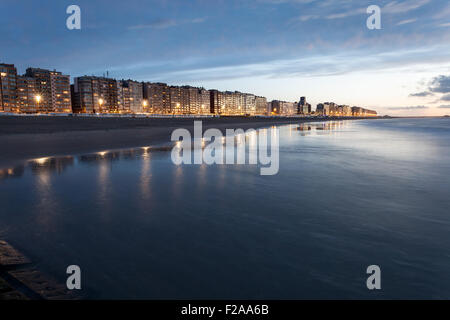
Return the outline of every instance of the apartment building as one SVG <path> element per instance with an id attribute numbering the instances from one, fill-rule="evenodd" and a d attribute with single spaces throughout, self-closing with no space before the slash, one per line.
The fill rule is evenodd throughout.
<path id="1" fill-rule="evenodd" d="M 23 76 L 17 76 L 17 105 L 20 113 L 24 113 L 28 114 L 39 113 L 40 109 L 39 111 L 40 99 L 38 103 L 37 99 L 38 95 L 40 98 L 39 92 L 37 86 L 37 81 L 35 78 Z"/>
<path id="2" fill-rule="evenodd" d="M 163 114 L 170 113 L 170 88 L 167 84 L 163 83 L 150 83 L 148 82 L 143 84 L 143 97 L 148 103 L 144 111 L 150 113 L 159 114 Z"/>
<path id="3" fill-rule="evenodd" d="M 119 109 L 126 110 L 124 97 L 119 95 L 119 90 L 120 86 L 117 81 L 117 80 L 109 78 L 92 76 L 82 76 L 74 79 L 74 84 L 72 89 L 73 111 L 75 113 L 119 113 Z M 122 105 L 119 105 L 119 100 L 121 100 Z"/>
<path id="4" fill-rule="evenodd" d="M 0 112 L 19 112 L 17 102 L 17 70 L 13 64 L 0 64 Z"/>
<path id="5" fill-rule="evenodd" d="M 288 116 L 295 115 L 297 112 L 297 108 L 296 103 L 277 100 L 273 100 L 271 103 L 271 110 L 272 114 L 279 115 Z"/>
<path id="6" fill-rule="evenodd" d="M 117 95 L 118 107 L 117 109 L 119 113 L 144 113 L 144 107 L 143 88 L 143 83 L 131 80 L 123 80 L 117 82 Z"/>
<path id="7" fill-rule="evenodd" d="M 257 96 L 255 98 L 255 114 L 258 115 L 268 115 L 267 99 L 265 97 Z"/>
<path id="8" fill-rule="evenodd" d="M 25 77 L 35 79 L 35 86 L 36 92 L 40 97 L 38 112 L 45 113 L 68 113 L 72 112 L 70 81 L 70 75 L 64 75 L 60 72 L 37 68 L 28 68 L 25 73 Z"/>

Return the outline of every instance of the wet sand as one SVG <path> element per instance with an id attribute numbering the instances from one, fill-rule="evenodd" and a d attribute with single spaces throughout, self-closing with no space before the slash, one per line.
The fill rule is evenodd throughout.
<path id="1" fill-rule="evenodd" d="M 217 128 L 225 132 L 225 129 L 235 129 L 240 128 L 245 130 L 251 128 L 256 129 L 273 125 L 277 125 L 316 121 L 325 121 L 321 119 L 228 117 L 193 119 L 171 118 L 98 118 L 76 117 L 49 117 L 45 116 L 33 117 L 1 116 L 0 121 L 0 168 L 12 166 L 30 159 L 53 156 L 61 156 L 94 152 L 113 149 L 130 148 L 155 145 L 170 142 L 171 134 L 176 128 L 185 128 L 193 132 L 194 120 L 201 120 L 204 130 L 211 128 Z"/>

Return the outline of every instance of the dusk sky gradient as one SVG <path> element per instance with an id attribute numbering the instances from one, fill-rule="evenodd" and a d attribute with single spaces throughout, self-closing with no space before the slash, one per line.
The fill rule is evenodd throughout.
<path id="1" fill-rule="evenodd" d="M 203 86 L 209 89 L 236 90 L 265 96 L 269 99 L 296 101 L 303 95 L 314 106 L 320 102 L 329 101 L 372 108 L 381 114 L 400 115 L 439 115 L 450 114 L 450 2 L 446 0 L 407 0 L 403 1 L 357 0 L 178 0 L 145 1 L 141 0 L 116 1 L 106 0 L 0 0 L 0 40 L 0 62 L 14 63 L 22 74 L 29 66 L 56 69 L 72 76 L 101 75 L 107 71 L 111 77 Z M 66 27 L 66 7 L 74 3 L 81 7 L 82 29 L 70 31 Z M 369 5 L 381 6 L 382 30 L 369 30 L 366 26 L 367 15 L 366 10 Z"/>

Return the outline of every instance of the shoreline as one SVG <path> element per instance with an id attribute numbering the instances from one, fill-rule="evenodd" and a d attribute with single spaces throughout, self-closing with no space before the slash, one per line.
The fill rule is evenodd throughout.
<path id="1" fill-rule="evenodd" d="M 192 134 L 194 121 L 202 121 L 203 131 L 210 128 L 217 128 L 223 132 L 227 129 L 258 129 L 274 125 L 283 125 L 310 122 L 318 122 L 342 120 L 380 119 L 378 118 L 272 118 L 257 118 L 235 117 L 186 119 L 178 118 L 103 118 L 46 117 L 30 118 L 9 116 L 0 118 L 0 149 L 2 153 L 0 160 L 0 168 L 10 167 L 29 160 L 46 157 L 55 157 L 117 149 L 134 148 L 157 145 L 169 142 L 172 131 L 178 128 L 187 128 Z"/>

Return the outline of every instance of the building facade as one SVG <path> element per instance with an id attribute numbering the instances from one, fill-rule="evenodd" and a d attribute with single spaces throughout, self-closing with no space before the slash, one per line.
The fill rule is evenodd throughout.
<path id="1" fill-rule="evenodd" d="M 306 98 L 307 97 L 301 97 L 299 102 L 298 105 L 297 113 L 301 115 L 307 115 L 311 114 L 312 110 L 311 108 L 311 104 L 307 103 Z"/>
<path id="2" fill-rule="evenodd" d="M 271 103 L 271 113 L 275 115 L 290 116 L 295 115 L 297 112 L 297 104 L 293 102 L 289 102 L 277 100 L 273 100 Z"/>
<path id="3" fill-rule="evenodd" d="M 22 76 L 17 76 L 17 101 L 19 112 L 22 113 L 31 114 L 39 112 L 38 103 L 36 99 L 38 92 L 36 81 L 36 79 L 34 78 Z"/>
<path id="4" fill-rule="evenodd" d="M 147 106 L 144 105 L 143 91 L 143 83 L 131 80 L 123 80 L 121 81 L 117 81 L 117 109 L 118 113 L 144 113 L 144 110 Z"/>
<path id="5" fill-rule="evenodd" d="M 37 68 L 27 68 L 25 76 L 26 77 L 35 79 L 35 85 L 36 93 L 40 96 L 40 100 L 38 103 L 38 112 L 43 113 L 68 113 L 72 112 L 70 80 L 70 75 L 64 75 L 60 72 Z"/>
<path id="6" fill-rule="evenodd" d="M 75 78 L 72 90 L 73 110 L 74 113 L 119 113 L 119 110 L 125 110 L 125 101 L 123 95 L 119 95 L 121 86 L 115 79 L 105 78 L 106 77 L 86 76 Z"/>
<path id="7" fill-rule="evenodd" d="M 13 64 L 0 64 L 0 112 L 19 112 L 17 101 L 17 70 Z"/>
<path id="8" fill-rule="evenodd" d="M 218 115 L 223 114 L 221 113 L 225 111 L 225 96 L 223 92 L 216 90 L 210 90 L 210 113 Z"/>
<path id="9" fill-rule="evenodd" d="M 245 115 L 253 116 L 256 115 L 256 97 L 255 95 L 246 93 L 245 95 L 244 93 L 244 109 Z"/>
<path id="10" fill-rule="evenodd" d="M 148 82 L 143 84 L 143 97 L 148 103 L 144 111 L 149 113 L 158 114 L 165 114 L 170 113 L 170 88 L 167 84 L 163 83 L 150 83 Z"/>
<path id="11" fill-rule="evenodd" d="M 202 114 L 206 114 L 204 115 L 211 113 L 210 109 L 210 95 L 209 91 L 203 88 L 200 88 L 198 89 L 199 93 L 199 113 Z"/>
<path id="12" fill-rule="evenodd" d="M 258 115 L 267 115 L 269 114 L 267 104 L 267 100 L 265 97 L 257 96 L 255 98 L 255 105 L 256 109 L 255 114 Z"/>

